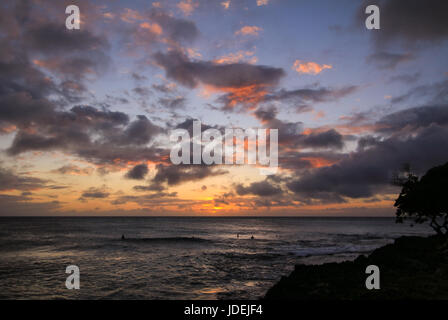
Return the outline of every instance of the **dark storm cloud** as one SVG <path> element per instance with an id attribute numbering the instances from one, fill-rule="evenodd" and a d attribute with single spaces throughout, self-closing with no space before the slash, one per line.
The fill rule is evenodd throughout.
<path id="1" fill-rule="evenodd" d="M 31 23 L 24 25 L 24 35 L 22 40 L 24 45 L 28 48 L 29 53 L 44 55 L 44 58 L 34 60 L 34 63 L 41 67 L 65 77 L 79 80 L 89 75 L 98 74 L 106 69 L 109 63 L 109 58 L 106 53 L 109 48 L 108 41 L 105 37 L 93 34 L 90 30 L 82 29 L 75 32 L 62 27 L 60 24 L 51 22 L 45 23 L 38 21 L 34 21 Z"/>
<path id="2" fill-rule="evenodd" d="M 448 103 L 448 80 L 438 82 L 427 85 L 420 85 L 412 88 L 408 90 L 405 94 L 392 98 L 391 101 L 393 103 L 401 103 L 413 99 L 424 98 L 434 104 Z"/>
<path id="3" fill-rule="evenodd" d="M 274 119 L 269 122 L 266 125 L 267 128 L 271 128 L 278 129 L 278 141 L 281 146 L 288 146 L 290 147 L 295 146 L 299 143 L 298 139 L 302 137 L 303 127 L 303 122 L 289 122 L 283 121 L 276 119 Z"/>
<path id="4" fill-rule="evenodd" d="M 169 86 L 165 84 L 153 84 L 152 87 L 155 90 L 162 93 L 171 93 L 173 90 L 172 86 Z"/>
<path id="5" fill-rule="evenodd" d="M 64 174 L 81 175 L 90 175 L 94 170 L 94 168 L 90 167 L 86 167 L 82 168 L 78 166 L 74 165 L 68 164 L 51 171 L 52 173 L 56 173 L 66 175 Z"/>
<path id="6" fill-rule="evenodd" d="M 136 72 L 135 72 L 131 73 L 132 80 L 133 79 L 138 82 L 148 80 L 148 78 L 147 77 Z"/>
<path id="7" fill-rule="evenodd" d="M 178 51 L 172 51 L 165 54 L 159 52 L 154 55 L 156 63 L 164 69 L 168 78 L 176 81 L 185 86 L 192 88 L 196 86 L 199 82 L 221 88 L 237 88 L 252 85 L 275 85 L 285 73 L 282 69 L 265 66 L 261 66 L 242 63 L 237 63 L 221 65 L 208 61 L 190 61 L 185 55 Z"/>
<path id="8" fill-rule="evenodd" d="M 174 17 L 160 10 L 152 9 L 149 13 L 149 19 L 159 24 L 170 39 L 177 42 L 181 42 L 183 41 L 190 42 L 196 39 L 199 33 L 199 32 L 194 22 L 179 18 Z"/>
<path id="9" fill-rule="evenodd" d="M 376 64 L 379 68 L 384 69 L 394 69 L 401 63 L 409 61 L 415 58 L 412 54 L 408 53 L 401 54 L 399 53 L 393 53 L 387 52 L 381 51 L 383 52 L 377 52 L 372 54 L 368 56 L 366 60 L 368 63 L 372 63 Z"/>
<path id="10" fill-rule="evenodd" d="M 264 181 L 251 183 L 249 186 L 245 187 L 241 184 L 238 184 L 235 188 L 235 192 L 239 195 L 241 196 L 250 194 L 262 197 L 271 196 L 275 196 L 281 194 L 282 192 L 281 188 L 272 184 L 269 181 L 265 180 Z"/>
<path id="11" fill-rule="evenodd" d="M 266 128 L 273 128 L 278 129 L 278 135 L 279 133 L 278 141 L 281 146 L 290 147 L 312 148 L 319 149 L 325 148 L 342 149 L 344 145 L 344 137 L 334 129 L 327 130 L 327 131 L 308 134 L 309 135 L 303 134 L 303 122 L 289 122 L 277 119 L 277 109 L 273 106 L 268 108 L 260 108 L 255 111 L 254 114 L 257 118 L 261 120 Z"/>
<path id="12" fill-rule="evenodd" d="M 395 133 L 401 131 L 415 132 L 415 130 L 422 127 L 426 127 L 432 124 L 436 124 L 442 126 L 448 126 L 448 104 L 445 105 L 416 107 L 407 109 L 390 114 L 384 117 L 377 122 L 379 132 L 384 132 Z"/>
<path id="13" fill-rule="evenodd" d="M 95 50 L 99 48 L 107 48 L 108 44 L 107 40 L 104 38 L 99 36 L 93 35 L 90 31 L 81 29 L 74 32 L 63 27 L 60 24 L 52 23 L 32 25 L 25 33 L 24 42 L 28 45 L 30 49 L 52 55 L 56 55 L 75 52 L 84 52 L 90 50 Z"/>
<path id="14" fill-rule="evenodd" d="M 0 95 L 5 95 L 10 94 L 27 92 L 31 96 L 35 98 L 41 98 L 48 94 L 59 92 L 56 84 L 43 73 L 35 68 L 35 66 L 30 63 L 26 54 L 20 50 L 14 47 L 10 41 L 0 39 Z"/>
<path id="15" fill-rule="evenodd" d="M 186 119 L 179 123 L 173 124 L 169 124 L 169 126 L 173 129 L 184 129 L 188 131 L 191 138 L 193 135 L 193 123 L 194 121 L 198 121 L 200 120 L 188 117 Z M 216 125 L 217 126 L 211 126 L 205 123 L 201 123 L 201 131 L 204 131 L 213 128 L 213 129 L 217 129 L 222 132 L 226 131 L 225 130 L 225 127 Z"/>
<path id="16" fill-rule="evenodd" d="M 185 107 L 186 99 L 183 97 L 179 97 L 175 98 L 161 98 L 159 99 L 159 103 L 163 106 L 169 109 L 180 109 Z"/>
<path id="17" fill-rule="evenodd" d="M 52 103 L 45 99 L 34 99 L 29 93 L 23 92 L 15 93 L 0 95 L 0 120 L 14 125 L 18 127 L 27 127 L 34 122 L 45 121 L 49 114 L 54 114 L 54 107 Z"/>
<path id="18" fill-rule="evenodd" d="M 404 74 L 393 76 L 389 79 L 389 82 L 401 82 L 407 84 L 411 84 L 415 82 L 419 79 L 421 75 L 420 72 L 415 72 L 417 73 L 409 74 Z"/>
<path id="19" fill-rule="evenodd" d="M 152 123 L 146 116 L 142 115 L 138 115 L 136 120 L 132 121 L 129 125 L 120 136 L 116 138 L 116 142 L 126 145 L 143 145 L 148 143 L 158 134 L 163 132 L 164 130 L 160 127 Z"/>
<path id="20" fill-rule="evenodd" d="M 46 60 L 35 60 L 35 64 L 66 79 L 72 79 L 78 81 L 78 83 L 85 78 L 89 76 L 97 75 L 106 70 L 110 59 L 101 53 L 96 53 L 90 52 L 84 57 L 79 56 L 71 57 L 63 56 L 65 57 L 50 58 Z"/>
<path id="21" fill-rule="evenodd" d="M 129 179 L 139 180 L 143 180 L 144 179 L 148 172 L 148 168 L 146 164 L 141 164 L 134 166 L 131 170 L 126 173 L 125 177 Z"/>
<path id="22" fill-rule="evenodd" d="M 151 54 L 158 50 L 164 50 L 168 47 L 171 50 L 182 50 L 186 45 L 190 45 L 197 39 L 199 32 L 194 22 L 180 18 L 175 17 L 161 9 L 152 8 L 141 12 L 135 12 L 130 9 L 126 9 L 117 23 L 117 31 L 121 38 L 120 40 L 123 46 L 126 46 L 128 50 L 134 54 L 136 48 L 142 49 L 147 54 Z M 131 75 L 136 82 L 141 82 L 148 79 L 137 73 Z M 153 61 L 144 57 L 145 62 L 152 65 Z"/>
<path id="23" fill-rule="evenodd" d="M 0 106 L 0 120 L 24 129 L 18 131 L 8 151 L 9 154 L 14 155 L 29 151 L 37 150 L 41 151 L 60 150 L 66 151 L 93 161 L 97 163 L 102 161 L 111 162 L 117 159 L 133 161 L 156 160 L 160 153 L 157 149 L 145 147 L 156 136 L 165 130 L 157 126 L 144 116 L 138 116 L 136 120 L 129 122 L 129 118 L 125 113 L 106 110 L 99 110 L 90 106 L 75 106 L 69 111 L 56 111 L 53 105 L 45 99 L 39 100 L 34 100 L 27 94 L 9 95 Z M 33 128 L 33 133 L 29 132 L 28 128 Z M 92 136 L 96 137 L 95 141 Z"/>
<path id="24" fill-rule="evenodd" d="M 185 182 L 201 180 L 211 176 L 223 175 L 229 171 L 221 169 L 217 169 L 212 166 L 198 165 L 164 165 L 160 164 L 156 166 L 157 173 L 151 182 L 154 184 L 166 183 L 171 186 L 180 184 Z"/>
<path id="25" fill-rule="evenodd" d="M 269 122 L 275 119 L 276 119 L 277 112 L 278 113 L 276 108 L 271 106 L 272 107 L 266 108 L 258 108 L 254 113 L 255 116 L 263 122 Z"/>
<path id="26" fill-rule="evenodd" d="M 150 96 L 152 92 L 151 91 L 149 88 L 145 87 L 143 87 L 139 86 L 132 89 L 132 91 L 141 97 L 146 98 Z"/>
<path id="27" fill-rule="evenodd" d="M 92 198 L 103 199 L 109 197 L 110 194 L 103 189 L 105 188 L 99 188 L 91 187 L 83 192 L 81 196 L 82 199 L 88 198 Z"/>
<path id="28" fill-rule="evenodd" d="M 70 150 L 74 154 L 96 164 L 101 165 L 107 164 L 114 165 L 126 165 L 127 162 L 150 161 L 156 162 L 164 161 L 169 155 L 169 150 L 152 147 L 138 146 L 122 146 L 112 143 L 92 143 L 84 146 L 78 146 Z M 106 174 L 109 172 L 106 168 L 99 169 L 101 173 Z"/>
<path id="29" fill-rule="evenodd" d="M 300 137 L 299 145 L 304 147 L 317 148 L 329 148 L 342 149 L 344 145 L 343 137 L 340 133 L 333 129 L 323 132 L 313 133 L 308 135 L 304 135 Z"/>
<path id="30" fill-rule="evenodd" d="M 106 36 L 95 34 L 87 21 L 82 30 L 68 31 L 64 26 L 64 6 L 59 2 L 54 6 L 61 6 L 62 23 L 56 24 L 50 13 L 54 8 L 43 3 L 43 7 L 31 1 L 0 3 L 0 134 L 15 133 L 12 143 L 6 151 L 11 156 L 17 155 L 30 151 L 59 151 L 101 165 L 126 165 L 130 161 L 152 161 L 163 162 L 162 157 L 166 157 L 168 151 L 152 146 L 148 146 L 163 129 L 141 114 L 135 119 L 130 119 L 126 113 L 108 110 L 105 103 L 102 108 L 82 105 L 80 101 L 86 97 L 88 92 L 88 82 L 92 75 L 96 75 L 105 70 L 109 61 L 108 53 L 109 45 Z M 171 17 L 160 15 L 153 16 L 170 31 L 173 38 L 179 39 L 191 39 L 195 37 L 195 27 Z M 112 99 L 114 104 L 127 103 L 123 100 Z M 85 15 L 89 16 L 92 12 L 88 10 Z M 138 81 L 144 80 L 141 76 Z"/>
<path id="31" fill-rule="evenodd" d="M 294 104 L 297 112 L 307 112 L 313 110 L 311 104 L 335 101 L 353 93 L 357 91 L 360 87 L 352 85 L 353 86 L 347 86 L 340 88 L 305 88 L 293 90 L 288 90 L 282 89 L 275 92 L 264 97 L 263 101 L 267 102 L 276 101 L 282 101 Z"/>
<path id="32" fill-rule="evenodd" d="M 448 19 L 446 19 L 446 12 L 448 12 L 448 2 L 444 0 L 429 0 L 425 1 L 415 0 L 378 0 L 374 1 L 364 1 L 359 9 L 358 22 L 363 24 L 366 18 L 365 9 L 368 5 L 374 4 L 379 6 L 381 15 L 380 17 L 381 29 L 374 32 L 376 40 L 379 45 L 387 44 L 394 41 L 402 42 L 406 44 L 413 44 L 430 41 L 433 42 L 444 40 L 448 37 Z"/>
<path id="33" fill-rule="evenodd" d="M 18 175 L 11 171 L 7 169 L 0 167 L 0 191 L 6 191 L 13 190 L 26 191 L 44 188 L 46 187 L 47 181 L 37 178 L 22 175 Z"/>
<path id="34" fill-rule="evenodd" d="M 15 155 L 32 150 L 41 151 L 46 151 L 53 150 L 59 148 L 63 150 L 68 142 L 64 138 L 60 136 L 54 137 L 48 137 L 40 135 L 33 134 L 29 134 L 25 132 L 19 132 L 15 137 L 12 144 L 8 150 L 8 154 Z"/>
<path id="35" fill-rule="evenodd" d="M 33 99 L 29 94 L 22 93 L 9 95 L 0 99 L 4 103 L 0 104 L 0 120 L 13 125 L 20 129 L 15 137 L 11 146 L 8 151 L 11 155 L 33 150 L 53 150 L 57 149 L 69 151 L 77 147 L 88 147 L 92 142 L 90 134 L 94 133 L 109 141 L 115 137 L 115 143 L 130 143 L 134 144 L 145 143 L 151 139 L 150 135 L 158 132 L 158 127 L 153 125 L 145 118 L 140 118 L 126 126 L 130 119 L 125 113 L 105 110 L 98 110 L 90 106 L 75 106 L 69 111 L 57 111 L 54 106 L 46 99 Z M 29 132 L 28 128 L 32 128 L 33 133 Z"/>
<path id="36" fill-rule="evenodd" d="M 410 163 L 416 173 L 421 173 L 433 166 L 445 163 L 448 158 L 448 128 L 433 124 L 420 130 L 413 136 L 407 138 L 395 136 L 379 141 L 371 141 L 369 148 L 362 149 L 330 167 L 324 167 L 308 171 L 298 179 L 288 183 L 289 190 L 302 197 L 307 197 L 311 199 L 318 199 L 332 197 L 338 198 L 347 197 L 353 198 L 368 197 L 387 191 L 392 173 L 400 168 L 403 163 Z"/>
<path id="37" fill-rule="evenodd" d="M 279 164 L 282 169 L 287 169 L 294 170 L 295 173 L 300 173 L 305 170 L 310 169 L 315 167 L 314 161 L 319 161 L 326 165 L 330 165 L 338 162 L 343 159 L 348 157 L 348 155 L 344 153 L 338 153 L 331 150 L 317 151 L 310 152 L 294 151 L 288 150 L 290 151 L 283 151 L 279 157 Z"/>
<path id="38" fill-rule="evenodd" d="M 129 116 L 122 112 L 117 112 L 106 110 L 98 110 L 91 106 L 84 106 L 80 105 L 78 106 L 74 106 L 70 111 L 78 118 L 80 122 L 97 122 L 103 124 L 115 126 L 113 125 L 124 125 L 128 124 L 129 120 Z"/>
<path id="39" fill-rule="evenodd" d="M 266 108 L 258 108 L 254 113 L 255 117 L 262 121 L 264 127 L 269 128 L 278 129 L 278 141 L 281 146 L 290 145 L 296 145 L 298 137 L 302 136 L 303 128 L 303 122 L 289 122 L 277 119 L 278 110 L 273 106 Z"/>
<path id="40" fill-rule="evenodd" d="M 95 35 L 88 29 L 84 29 L 73 31 L 68 30 L 60 23 L 55 22 L 46 3 L 37 3 L 30 1 L 18 1 L 13 4 L 0 5 L 0 11 L 6 22 L 0 25 L 0 32 L 3 36 L 0 41 L 0 94 L 9 93 L 27 92 L 34 98 L 42 98 L 52 93 L 69 102 L 78 100 L 87 91 L 82 81 L 89 76 L 97 75 L 105 70 L 109 63 L 107 52 L 109 48 L 107 38 L 102 35 Z M 41 68 L 61 78 L 55 79 L 42 73 Z M 61 13 L 66 8 L 61 6 Z M 57 85 L 57 80 L 61 81 Z"/>
<path id="41" fill-rule="evenodd" d="M 24 116 L 28 122 L 30 117 L 39 120 L 51 113 L 52 104 L 44 99 L 52 95 L 52 100 L 58 99 L 58 103 L 79 101 L 83 94 L 88 91 L 82 81 L 85 77 L 98 72 L 107 64 L 108 58 L 105 52 L 108 48 L 106 37 L 93 35 L 90 31 L 84 30 L 77 32 L 70 32 L 64 28 L 48 19 L 33 2 L 27 1 L 26 10 L 22 10 L 25 2 L 21 1 L 5 6 L 1 5 L 0 10 L 3 16 L 8 17 L 8 24 L 16 27 L 10 29 L 2 24 L 0 32 L 3 36 L 0 41 L 0 99 L 6 104 L 17 99 L 21 109 L 26 108 Z M 6 110 L 11 108 L 2 106 L 1 114 L 9 113 L 9 117 L 13 116 L 14 111 Z M 61 78 L 55 79 L 44 74 L 40 69 L 44 69 Z M 26 101 L 27 106 L 23 106 Z M 30 115 L 34 113 L 36 117 Z"/>

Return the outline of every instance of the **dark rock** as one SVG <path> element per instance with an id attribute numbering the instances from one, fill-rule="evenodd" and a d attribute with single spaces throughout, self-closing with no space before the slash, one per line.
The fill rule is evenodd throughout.
<path id="1" fill-rule="evenodd" d="M 448 299 L 448 258 L 447 249 L 448 241 L 446 237 L 440 236 L 433 236 L 428 238 L 414 237 L 403 237 L 396 239 L 394 243 L 374 250 L 369 256 L 360 255 L 353 262 L 349 261 L 340 263 L 330 263 L 319 265 L 296 265 L 294 270 L 289 276 L 281 278 L 265 295 L 265 299 L 333 300 L 408 299 Z M 368 290 L 365 286 L 365 281 L 368 276 L 365 272 L 367 265 L 377 265 L 380 270 L 380 290 Z"/>

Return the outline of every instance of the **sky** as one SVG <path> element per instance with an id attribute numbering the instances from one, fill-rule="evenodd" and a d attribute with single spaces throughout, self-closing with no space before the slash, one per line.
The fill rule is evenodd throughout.
<path id="1" fill-rule="evenodd" d="M 0 216 L 235 216 L 392 216 L 399 188 L 390 184 L 392 177 L 407 162 L 418 175 L 448 160 L 448 2 L 440 0 L 319 1 L 253 0 L 81 1 L 7 0 L 0 3 Z M 278 129 L 279 151 L 279 169 L 275 175 L 262 175 L 257 165 L 174 165 L 170 159 L 170 132 L 180 128 L 191 131 L 194 120 L 202 121 L 202 129 L 251 128 Z M 380 8 L 380 30 L 367 30 L 365 8 L 373 3 Z M 67 30 L 65 7 L 74 4 L 80 8 L 80 29 Z"/>

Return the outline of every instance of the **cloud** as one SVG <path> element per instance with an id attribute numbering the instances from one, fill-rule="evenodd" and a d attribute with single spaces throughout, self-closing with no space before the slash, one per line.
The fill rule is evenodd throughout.
<path id="1" fill-rule="evenodd" d="M 448 104 L 443 105 L 429 106 L 423 106 L 411 108 L 396 112 L 388 115 L 384 117 L 377 122 L 378 132 L 389 133 L 395 133 L 402 132 L 415 133 L 417 129 L 430 126 L 432 124 L 436 124 L 442 126 L 448 126 Z"/>
<path id="2" fill-rule="evenodd" d="M 26 191 L 40 189 L 46 187 L 48 181 L 33 177 L 26 176 L 22 175 L 18 175 L 11 171 L 0 167 L 0 191 L 9 191 L 13 190 Z"/>
<path id="3" fill-rule="evenodd" d="M 402 103 L 411 99 L 420 99 L 424 98 L 427 101 L 432 104 L 444 104 L 448 103 L 448 80 L 432 83 L 428 85 L 421 85 L 414 87 L 410 89 L 405 93 L 396 97 L 392 97 L 391 102 L 394 104 Z"/>
<path id="4" fill-rule="evenodd" d="M 336 101 L 357 91 L 359 87 L 354 85 L 337 88 L 327 88 L 323 87 L 319 88 L 304 88 L 292 90 L 281 89 L 266 95 L 262 98 L 264 102 L 271 102 L 276 101 L 289 103 L 293 105 L 298 113 L 304 112 L 308 112 L 313 110 L 312 104 L 332 101 Z"/>
<path id="5" fill-rule="evenodd" d="M 283 151 L 279 158 L 279 163 L 281 168 L 287 170 L 293 170 L 295 174 L 299 175 L 309 169 L 315 168 L 328 167 L 333 165 L 337 163 L 343 159 L 348 157 L 348 155 L 344 153 L 333 152 L 335 151 L 330 149 L 331 150 L 322 150 L 318 151 L 314 150 L 309 152 L 307 152 L 292 150 Z"/>
<path id="6" fill-rule="evenodd" d="M 249 186 L 245 187 L 241 184 L 236 185 L 235 190 L 237 194 L 242 196 L 250 194 L 262 197 L 271 196 L 275 196 L 281 194 L 282 192 L 281 188 L 277 186 L 275 186 L 265 179 L 264 181 L 251 183 Z"/>
<path id="7" fill-rule="evenodd" d="M 325 69 L 332 69 L 332 65 L 328 65 L 326 64 L 320 65 L 314 62 L 305 62 L 300 60 L 296 60 L 293 65 L 292 69 L 300 73 L 315 75 L 319 74 L 320 73 Z"/>
<path id="8" fill-rule="evenodd" d="M 146 116 L 140 115 L 131 123 L 128 116 L 121 112 L 99 110 L 90 106 L 76 106 L 68 111 L 57 111 L 54 105 L 46 99 L 33 99 L 29 94 L 21 93 L 0 97 L 0 121 L 13 125 L 19 129 L 7 151 L 11 155 L 15 155 L 29 151 L 37 150 L 44 151 L 61 150 L 84 158 L 90 161 L 98 162 L 135 161 L 147 161 L 159 159 L 163 151 L 148 147 L 147 146 L 156 136 L 164 132 L 164 129 L 152 123 Z"/>
<path id="9" fill-rule="evenodd" d="M 166 13 L 161 10 L 157 9 L 151 9 L 147 17 L 150 20 L 156 23 L 160 26 L 163 31 L 163 34 L 167 36 L 171 40 L 177 42 L 191 42 L 196 39 L 199 34 L 199 32 L 194 22 L 188 20 L 182 19 L 177 18 Z"/>
<path id="10" fill-rule="evenodd" d="M 417 73 L 409 74 L 404 74 L 393 76 L 389 79 L 389 82 L 401 82 L 407 84 L 411 84 L 415 82 L 419 79 L 421 75 L 420 72 L 415 72 Z"/>
<path id="11" fill-rule="evenodd" d="M 194 88 L 200 83 L 211 85 L 218 88 L 238 88 L 253 85 L 272 85 L 277 84 L 280 79 L 285 74 L 282 69 L 259 65 L 254 65 L 242 63 L 223 64 L 225 65 L 216 64 L 211 61 L 190 61 L 185 55 L 178 51 L 172 51 L 165 54 L 159 52 L 153 56 L 156 61 L 165 71 L 168 78 L 174 80 L 187 87 Z"/>
<path id="12" fill-rule="evenodd" d="M 86 167 L 82 168 L 78 166 L 69 164 L 70 165 L 65 165 L 51 172 L 66 175 L 84 175 L 88 176 L 92 174 L 94 172 L 94 168 L 92 167 Z"/>
<path id="13" fill-rule="evenodd" d="M 172 201 L 178 196 L 176 192 L 158 192 L 154 193 L 136 196 L 134 195 L 126 195 L 118 197 L 110 203 L 117 205 L 125 204 L 129 202 L 133 202 L 148 209 L 153 209 L 157 205 L 161 206 L 166 205 L 174 205 L 179 204 L 184 202 L 184 200 L 177 199 L 176 201 Z M 189 202 L 186 199 L 185 202 Z"/>
<path id="14" fill-rule="evenodd" d="M 278 112 L 276 108 L 271 106 L 268 108 L 258 108 L 254 113 L 255 116 L 263 122 L 261 123 L 268 123 L 276 119 L 277 114 Z"/>
<path id="15" fill-rule="evenodd" d="M 235 35 L 252 36 L 258 36 L 259 34 L 263 29 L 259 27 L 255 26 L 243 26 L 243 27 L 235 32 Z"/>
<path id="16" fill-rule="evenodd" d="M 154 184 L 160 184 L 165 183 L 171 186 L 177 185 L 185 182 L 202 180 L 208 177 L 222 175 L 228 173 L 228 171 L 221 169 L 217 169 L 212 166 L 200 165 L 164 165 L 160 164 L 156 166 L 157 173 L 151 181 Z"/>
<path id="17" fill-rule="evenodd" d="M 182 11 L 184 15 L 188 16 L 192 14 L 195 9 L 199 4 L 200 3 L 197 3 L 192 0 L 186 0 L 179 2 L 177 5 L 178 9 Z"/>
<path id="18" fill-rule="evenodd" d="M 261 120 L 265 128 L 273 128 L 278 129 L 279 134 L 278 141 L 281 148 L 301 148 L 324 149 L 334 149 L 336 150 L 344 148 L 344 136 L 334 129 L 330 129 L 317 132 L 305 133 L 303 129 L 304 129 L 302 122 L 290 122 L 277 119 L 277 109 L 272 106 L 268 108 L 259 108 L 254 113 L 255 117 Z"/>
<path id="19" fill-rule="evenodd" d="M 80 199 L 90 198 L 93 199 L 101 199 L 108 198 L 110 194 L 109 193 L 105 191 L 104 186 L 103 188 L 99 188 L 91 187 L 83 192 Z"/>
<path id="20" fill-rule="evenodd" d="M 186 44 L 194 42 L 199 37 L 199 31 L 194 22 L 186 19 L 178 18 L 162 9 L 158 8 L 153 8 L 142 12 L 134 12 L 130 9 L 129 13 L 126 12 L 126 19 L 121 21 L 125 22 L 120 24 L 120 29 L 119 33 L 121 41 L 125 44 L 130 54 L 134 55 L 140 51 L 147 55 L 162 47 L 175 48 L 180 49 Z M 147 60 L 147 63 L 152 63 L 152 61 Z"/>
<path id="21" fill-rule="evenodd" d="M 255 52 L 256 51 L 248 51 L 240 50 L 240 51 L 222 56 L 219 57 L 213 60 L 214 63 L 219 64 L 228 64 L 242 62 L 246 62 L 251 64 L 255 64 L 257 62 L 257 58 L 254 56 Z"/>
<path id="22" fill-rule="evenodd" d="M 409 61 L 415 59 L 414 55 L 409 53 L 404 54 L 392 53 L 382 51 L 378 52 L 372 54 L 367 57 L 366 61 L 369 63 L 375 63 L 379 68 L 384 69 L 394 69 L 401 63 Z"/>
<path id="23" fill-rule="evenodd" d="M 448 22 L 444 13 L 448 11 L 448 5 L 447 1 L 441 0 L 430 0 L 426 1 L 412 0 L 378 0 L 374 1 L 364 1 L 359 8 L 358 21 L 364 23 L 366 16 L 364 12 L 367 5 L 375 4 L 379 6 L 381 14 L 380 23 L 381 21 L 381 29 L 375 31 L 375 40 L 379 46 L 387 45 L 395 42 L 407 45 L 414 45 L 432 42 L 439 42 L 445 40 L 448 36 Z"/>
<path id="24" fill-rule="evenodd" d="M 343 141 L 343 137 L 340 133 L 333 129 L 322 132 L 314 132 L 308 135 L 302 135 L 297 141 L 299 146 L 307 147 L 316 149 L 323 148 L 327 148 L 342 149 L 344 145 Z"/>
<path id="25" fill-rule="evenodd" d="M 164 130 L 160 127 L 152 123 L 146 116 L 142 115 L 138 115 L 136 120 L 130 123 L 128 127 L 126 127 L 124 131 L 112 139 L 110 140 L 117 143 L 123 145 L 144 145 L 148 143 L 158 134 L 163 132 Z"/>
<path id="26" fill-rule="evenodd" d="M 139 180 L 143 180 L 147 174 L 149 170 L 146 164 L 140 164 L 135 166 L 132 169 L 126 173 L 125 177 L 129 179 Z"/>
<path id="27" fill-rule="evenodd" d="M 229 9 L 231 2 L 232 1 L 228 0 L 226 1 L 222 1 L 221 4 L 224 9 L 227 10 Z"/>
<path id="28" fill-rule="evenodd" d="M 241 106 L 245 108 L 253 109 L 263 98 L 267 94 L 271 87 L 276 86 L 279 81 L 285 74 L 283 69 L 260 65 L 254 65 L 246 63 L 238 63 L 218 64 L 212 61 L 191 61 L 184 53 L 177 51 L 171 51 L 165 54 L 160 52 L 154 55 L 156 63 L 165 70 L 167 78 L 174 80 L 184 86 L 191 88 L 195 88 L 200 84 L 204 85 L 206 91 L 210 93 L 224 93 L 217 99 L 223 106 L 223 110 L 228 111 L 232 110 L 237 106 Z"/>
<path id="29" fill-rule="evenodd" d="M 56 23 L 48 22 L 50 23 L 37 24 L 30 27 L 25 34 L 24 41 L 30 49 L 51 55 L 66 54 L 74 52 L 81 52 L 93 50 L 97 50 L 99 48 L 108 48 L 108 43 L 106 38 L 94 35 L 88 30 L 84 30 L 82 29 L 76 32 L 72 32 Z"/>
<path id="30" fill-rule="evenodd" d="M 183 97 L 177 97 L 175 98 L 161 98 L 158 100 L 161 105 L 169 109 L 180 109 L 185 107 L 186 99 Z"/>
<path id="31" fill-rule="evenodd" d="M 71 32 L 65 28 L 61 28 L 60 24 L 52 22 L 43 23 L 39 22 L 34 22 L 30 24 L 25 24 L 22 41 L 29 51 L 42 57 L 32 61 L 38 67 L 63 76 L 67 79 L 74 79 L 78 81 L 88 76 L 98 75 L 106 70 L 109 64 L 109 58 L 106 52 L 110 49 L 107 37 L 93 34 L 89 29 L 82 29 L 76 32 Z"/>
<path id="32" fill-rule="evenodd" d="M 381 193 L 396 192 L 390 185 L 392 173 L 400 168 L 403 163 L 410 163 L 416 172 L 421 173 L 433 166 L 446 162 L 448 158 L 448 141 L 446 137 L 448 133 L 448 128 L 433 124 L 416 132 L 414 136 L 395 136 L 385 139 L 371 142 L 369 148 L 364 148 L 335 164 L 331 166 L 310 170 L 299 178 L 287 183 L 288 188 L 302 198 L 317 199 L 326 199 L 330 198 L 337 202 L 346 198 L 357 198 L 370 197 Z"/>
<path id="33" fill-rule="evenodd" d="M 124 10 L 125 11 L 121 13 L 120 18 L 123 21 L 127 23 L 133 23 L 139 20 L 141 20 L 143 19 L 143 15 L 139 12 L 135 10 L 133 10 L 129 8 L 125 8 Z"/>
<path id="34" fill-rule="evenodd" d="M 151 23 L 145 22 L 143 23 L 141 23 L 140 26 L 142 28 L 148 30 L 154 34 L 157 35 L 161 35 L 163 32 L 162 28 L 159 24 L 155 23 Z"/>

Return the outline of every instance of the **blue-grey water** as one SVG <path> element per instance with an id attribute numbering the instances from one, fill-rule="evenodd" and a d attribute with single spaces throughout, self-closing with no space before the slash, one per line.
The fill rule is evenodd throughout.
<path id="1" fill-rule="evenodd" d="M 158 218 L 0 218 L 0 299 L 258 299 L 283 275 L 287 275 L 297 263 L 312 264 L 353 259 L 361 253 L 368 253 L 402 235 L 426 235 L 431 231 L 423 226 L 410 227 L 402 224 L 395 224 L 393 218 Z M 65 286 L 66 277 L 65 270 L 68 265 L 77 265 L 80 270 L 80 290 L 68 290 Z M 120 240 L 123 233 L 126 240 Z"/>

